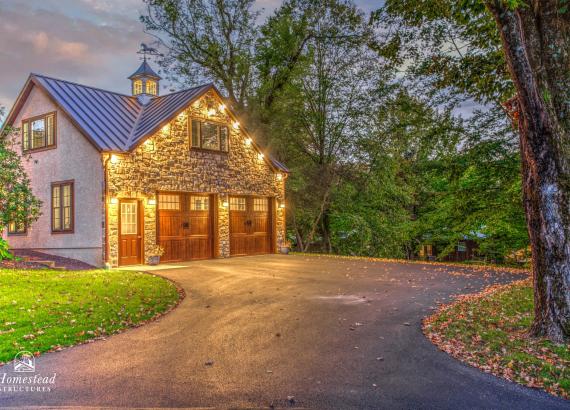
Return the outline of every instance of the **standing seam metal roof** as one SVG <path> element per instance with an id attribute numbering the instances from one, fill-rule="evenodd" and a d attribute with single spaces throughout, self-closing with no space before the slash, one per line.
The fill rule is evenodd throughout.
<path id="1" fill-rule="evenodd" d="M 31 80 L 42 86 L 56 102 L 73 120 L 101 151 L 120 152 L 127 152 L 133 149 L 141 140 L 157 131 L 160 126 L 171 119 L 192 102 L 211 88 L 215 88 L 212 83 L 161 96 L 153 97 L 148 104 L 142 105 L 136 97 L 103 90 L 67 81 L 36 74 L 31 74 Z M 269 156 L 272 165 L 284 171 L 289 172 L 285 166 Z"/>

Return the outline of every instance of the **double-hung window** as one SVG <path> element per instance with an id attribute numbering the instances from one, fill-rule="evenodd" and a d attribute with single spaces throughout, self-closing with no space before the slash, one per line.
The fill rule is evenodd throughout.
<path id="1" fill-rule="evenodd" d="M 229 148 L 229 128 L 224 125 L 205 121 L 195 120 L 191 120 L 191 144 L 192 148 L 197 148 L 217 151 L 228 152 Z"/>
<path id="2" fill-rule="evenodd" d="M 56 112 L 50 113 L 22 121 L 22 141 L 23 151 L 27 152 L 55 147 L 56 143 Z"/>
<path id="3" fill-rule="evenodd" d="M 72 233 L 74 229 L 74 186 L 73 181 L 66 181 L 62 182 L 53 183 L 51 187 L 51 203 L 52 231 L 54 233 Z"/>

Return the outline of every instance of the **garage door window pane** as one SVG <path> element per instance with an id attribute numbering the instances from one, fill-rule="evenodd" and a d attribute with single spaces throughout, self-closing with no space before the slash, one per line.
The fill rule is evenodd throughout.
<path id="1" fill-rule="evenodd" d="M 137 223 L 136 219 L 137 209 L 137 203 L 121 203 L 121 235 L 137 235 Z"/>
<path id="2" fill-rule="evenodd" d="M 158 198 L 159 200 L 159 209 L 164 210 L 179 210 L 180 208 L 180 202 L 179 195 L 173 194 L 159 194 Z"/>
<path id="3" fill-rule="evenodd" d="M 246 202 L 245 198 L 241 197 L 233 197 L 231 198 L 230 199 L 230 210 L 237 211 L 245 211 L 246 209 Z"/>
<path id="4" fill-rule="evenodd" d="M 208 197 L 206 196 L 192 196 L 191 199 L 191 210 L 202 211 L 207 211 L 209 208 L 209 204 Z"/>
<path id="5" fill-rule="evenodd" d="M 267 198 L 254 198 L 254 202 L 253 207 L 254 211 L 264 212 L 268 211 L 268 202 Z"/>

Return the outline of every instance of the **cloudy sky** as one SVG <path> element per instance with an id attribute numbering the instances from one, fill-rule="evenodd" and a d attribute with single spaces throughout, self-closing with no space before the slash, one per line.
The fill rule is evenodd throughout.
<path id="1" fill-rule="evenodd" d="M 141 42 L 148 41 L 149 37 L 143 33 L 139 17 L 145 6 L 141 0 L 0 0 L 0 105 L 10 108 L 30 72 L 38 73 L 124 93 L 129 93 L 130 82 L 126 79 L 140 64 L 136 53 Z M 263 19 L 280 4 L 281 0 L 256 0 L 256 7 L 263 10 Z M 366 11 L 371 11 L 378 0 L 359 0 L 355 2 Z"/>

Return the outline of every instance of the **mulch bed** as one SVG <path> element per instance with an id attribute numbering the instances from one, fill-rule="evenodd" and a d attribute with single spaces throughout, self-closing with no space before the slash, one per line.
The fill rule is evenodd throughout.
<path id="1" fill-rule="evenodd" d="M 31 250 L 14 250 L 14 254 L 17 258 L 17 260 L 9 261 L 11 260 L 0 261 L 0 268 L 25 269 L 45 269 L 50 267 L 36 262 L 40 261 L 51 261 L 55 262 L 57 268 L 63 268 L 67 270 L 86 270 L 95 269 L 95 267 L 84 262 L 69 258 L 53 255 Z M 23 261 L 21 258 L 27 259 Z"/>

